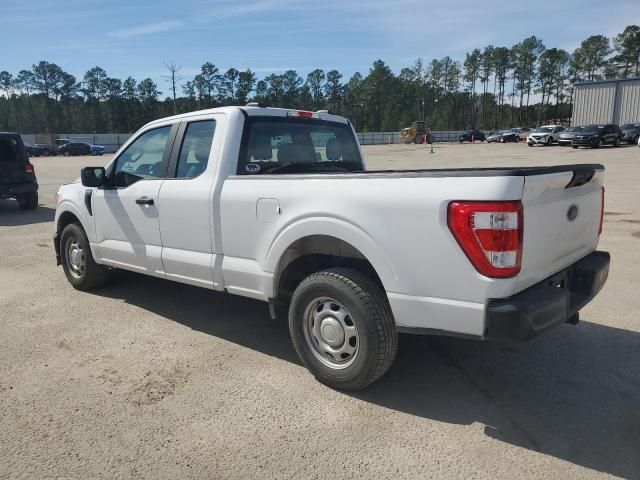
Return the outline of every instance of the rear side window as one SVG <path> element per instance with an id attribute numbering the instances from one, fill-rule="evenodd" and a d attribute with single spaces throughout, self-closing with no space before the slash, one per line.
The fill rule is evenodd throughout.
<path id="1" fill-rule="evenodd" d="M 356 140 L 349 125 L 310 119 L 288 119 L 277 117 L 255 117 L 247 120 L 237 171 L 237 175 L 251 175 L 285 173 L 319 173 L 363 171 L 363 163 Z"/>
<path id="2" fill-rule="evenodd" d="M 17 162 L 22 160 L 22 156 L 20 154 L 20 148 L 17 141 L 16 137 L 0 137 L 0 162 Z"/>
<path id="3" fill-rule="evenodd" d="M 207 120 L 205 121 L 192 122 L 187 125 L 180 150 L 176 173 L 176 178 L 193 178 L 198 176 L 206 170 L 211 149 L 215 128 L 215 120 Z"/>

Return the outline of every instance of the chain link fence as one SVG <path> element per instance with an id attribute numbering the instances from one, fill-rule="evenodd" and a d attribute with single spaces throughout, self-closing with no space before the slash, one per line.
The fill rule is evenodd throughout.
<path id="1" fill-rule="evenodd" d="M 404 143 L 400 135 L 400 132 L 367 132 L 365 133 L 358 133 L 358 138 L 361 145 L 397 144 L 401 144 Z M 433 142 L 458 142 L 460 135 L 465 131 L 432 131 L 431 134 Z"/>
<path id="2" fill-rule="evenodd" d="M 116 151 L 131 137 L 132 133 L 124 134 L 65 134 L 22 134 L 21 136 L 24 142 L 28 144 L 55 145 L 57 140 L 66 139 L 70 141 L 88 143 L 94 145 L 101 145 L 105 147 L 105 153 L 112 153 Z"/>
<path id="3" fill-rule="evenodd" d="M 23 141 L 28 144 L 33 144 L 54 145 L 58 139 L 67 139 L 71 141 L 83 142 L 95 145 L 101 145 L 105 147 L 105 153 L 112 153 L 116 151 L 131 137 L 132 133 L 116 133 L 112 134 L 22 134 Z M 361 145 L 403 144 L 400 132 L 367 132 L 365 133 L 357 133 L 358 139 Z M 448 142 L 457 142 L 463 131 L 431 131 L 433 141 L 437 143 Z"/>

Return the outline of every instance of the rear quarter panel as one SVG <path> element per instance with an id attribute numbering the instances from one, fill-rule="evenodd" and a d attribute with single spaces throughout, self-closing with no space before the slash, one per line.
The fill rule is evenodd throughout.
<path id="1" fill-rule="evenodd" d="M 341 175 L 321 176 L 265 175 L 229 177 L 224 183 L 221 201 L 221 221 L 224 256 L 257 263 L 258 270 L 271 274 L 276 270 L 280 254 L 294 241 L 308 235 L 335 235 L 359 249 L 376 269 L 387 292 L 484 303 L 486 298 L 506 296 L 513 292 L 515 279 L 490 279 L 479 275 L 463 253 L 447 227 L 447 206 L 451 200 L 517 200 L 522 197 L 523 177 L 440 177 L 394 178 L 370 175 Z M 269 224 L 258 219 L 256 205 L 259 198 L 277 199 L 281 213 Z M 268 298 L 273 291 L 264 292 Z"/>

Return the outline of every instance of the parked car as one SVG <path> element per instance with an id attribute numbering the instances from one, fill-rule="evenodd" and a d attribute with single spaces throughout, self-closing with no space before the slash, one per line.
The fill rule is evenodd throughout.
<path id="1" fill-rule="evenodd" d="M 92 143 L 91 147 L 91 151 L 92 155 L 96 156 L 98 155 L 102 156 L 105 152 L 105 147 L 102 145 L 93 145 Z"/>
<path id="2" fill-rule="evenodd" d="M 29 161 L 27 151 L 19 134 L 15 133 L 0 132 L 0 199 L 7 199 L 12 198 L 18 201 L 20 208 L 24 210 L 31 210 L 36 208 L 38 204 L 38 185 L 33 165 Z"/>
<path id="3" fill-rule="evenodd" d="M 502 143 L 516 143 L 520 142 L 520 129 L 518 128 L 513 128 L 504 131 L 500 139 L 501 144 Z"/>
<path id="4" fill-rule="evenodd" d="M 640 140 L 640 123 L 627 123 L 620 127 L 623 135 L 621 141 L 633 145 L 637 144 Z"/>
<path id="5" fill-rule="evenodd" d="M 25 143 L 24 146 L 26 150 L 29 157 L 38 157 L 42 155 L 45 155 L 45 150 L 42 146 L 35 144 L 29 144 Z"/>
<path id="6" fill-rule="evenodd" d="M 58 154 L 66 156 L 75 155 L 91 155 L 93 152 L 92 147 L 90 144 L 83 142 L 69 142 L 60 146 L 57 150 Z"/>
<path id="7" fill-rule="evenodd" d="M 469 130 L 460 135 L 459 140 L 460 143 L 466 142 L 477 141 L 484 142 L 486 138 L 484 133 L 478 130 Z"/>
<path id="8" fill-rule="evenodd" d="M 577 324 L 579 310 L 597 294 L 607 279 L 610 254 L 597 251 L 604 205 L 604 166 L 596 165 L 368 172 L 354 130 L 347 119 L 326 113 L 249 106 L 215 108 L 153 121 L 135 133 L 104 167 L 83 167 L 79 182 L 62 185 L 57 192 L 54 245 L 57 259 L 71 285 L 79 290 L 95 289 L 106 282 L 113 267 L 266 301 L 273 317 L 286 308 L 292 342 L 303 364 L 322 382 L 338 389 L 359 390 L 378 379 L 391 365 L 396 353 L 398 332 L 451 334 L 483 340 L 527 340 L 561 323 Z"/>
<path id="9" fill-rule="evenodd" d="M 527 138 L 527 144 L 531 147 L 535 145 L 543 145 L 550 146 L 558 141 L 561 133 L 565 130 L 563 126 L 559 125 L 545 125 L 534 130 Z"/>
<path id="10" fill-rule="evenodd" d="M 572 140 L 572 147 L 577 149 L 580 146 L 584 146 L 594 148 L 598 148 L 604 145 L 611 145 L 615 147 L 619 147 L 622 137 L 622 133 L 619 127 L 614 124 L 592 124 L 584 127 L 581 132 L 577 133 Z"/>
<path id="11" fill-rule="evenodd" d="M 561 133 L 558 139 L 558 144 L 561 146 L 566 146 L 571 145 L 572 140 L 575 134 L 581 131 L 585 127 L 581 126 L 572 126 L 567 129 Z"/>
<path id="12" fill-rule="evenodd" d="M 500 141 L 501 137 L 504 132 L 502 131 L 496 131 L 498 132 L 493 132 L 489 134 L 486 139 L 487 143 L 501 142 Z"/>

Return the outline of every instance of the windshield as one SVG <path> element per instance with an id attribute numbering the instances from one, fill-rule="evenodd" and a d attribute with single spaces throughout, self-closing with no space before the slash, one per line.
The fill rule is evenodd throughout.
<path id="1" fill-rule="evenodd" d="M 577 132 L 582 131 L 584 127 L 580 126 L 574 126 L 567 129 L 567 132 Z"/>
<path id="2" fill-rule="evenodd" d="M 583 128 L 583 133 L 597 133 L 601 130 L 604 129 L 604 125 L 589 125 Z"/>
<path id="3" fill-rule="evenodd" d="M 551 133 L 553 129 L 554 128 L 549 127 L 542 127 L 535 130 L 535 133 Z"/>
<path id="4" fill-rule="evenodd" d="M 628 123 L 630 124 L 626 124 L 622 125 L 621 129 L 624 130 L 628 130 L 633 129 L 640 128 L 640 124 L 634 124 Z"/>
<path id="5" fill-rule="evenodd" d="M 237 175 L 252 175 L 269 173 L 338 172 L 364 171 L 364 167 L 358 146 L 350 125 L 311 119 L 293 119 L 277 117 L 256 117 L 248 120 L 237 169 Z"/>

